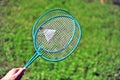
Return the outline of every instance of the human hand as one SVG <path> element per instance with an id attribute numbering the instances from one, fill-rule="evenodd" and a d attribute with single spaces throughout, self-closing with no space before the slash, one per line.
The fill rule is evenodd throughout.
<path id="1" fill-rule="evenodd" d="M 20 80 L 24 74 L 25 68 L 14 68 L 8 72 L 1 80 Z"/>

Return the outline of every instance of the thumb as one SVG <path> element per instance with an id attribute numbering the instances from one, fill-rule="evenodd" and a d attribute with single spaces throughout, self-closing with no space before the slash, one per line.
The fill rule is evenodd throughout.
<path id="1" fill-rule="evenodd" d="M 18 72 L 14 75 L 18 76 L 21 75 L 23 72 L 24 74 L 25 68 L 19 68 Z"/>

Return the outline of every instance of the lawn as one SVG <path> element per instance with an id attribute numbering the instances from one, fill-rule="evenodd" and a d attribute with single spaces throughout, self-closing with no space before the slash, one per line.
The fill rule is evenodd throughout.
<path id="1" fill-rule="evenodd" d="M 104 3 L 106 4 L 101 4 L 96 0 L 93 2 L 89 2 L 86 0 L 30 0 L 0 0 L 0 78 L 4 76 L 9 70 L 15 67 L 23 67 L 24 65 L 34 53 L 35 51 L 33 45 L 32 32 L 32 28 L 34 23 L 40 15 L 41 15 L 48 10 L 55 8 L 63 8 L 69 10 L 78 21 L 80 24 L 82 28 L 82 38 L 77 48 L 71 56 L 64 60 L 59 62 L 52 62 L 46 61 L 39 57 L 30 67 L 28 67 L 22 79 L 23 80 L 120 80 L 120 7 L 115 5 Z"/>

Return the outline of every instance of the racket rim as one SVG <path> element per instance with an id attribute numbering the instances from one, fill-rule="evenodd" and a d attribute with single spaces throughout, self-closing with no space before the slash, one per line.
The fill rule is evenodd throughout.
<path id="1" fill-rule="evenodd" d="M 58 62 L 63 60 L 70 56 L 75 50 L 80 42 L 82 37 L 82 29 L 80 25 L 76 19 L 75 18 L 76 26 L 77 24 L 79 31 L 78 29 L 79 33 L 79 36 L 75 45 L 73 49 L 65 56 L 61 58 L 57 59 L 52 59 L 48 58 L 43 55 L 40 56 L 41 58 L 47 61 L 54 62 Z M 39 53 L 43 54 L 40 52 L 39 52 Z"/>
<path id="2" fill-rule="evenodd" d="M 56 10 L 59 10 L 67 13 L 68 15 L 72 16 L 78 26 L 79 30 L 80 33 L 79 33 L 80 34 L 78 40 L 77 40 L 76 44 L 74 47 L 66 56 L 64 56 L 64 57 L 56 60 L 53 60 L 46 57 L 42 53 L 38 52 L 39 53 L 42 54 L 41 56 L 41 58 L 43 58 L 44 60 L 50 61 L 50 62 L 58 62 L 58 61 L 64 60 L 66 58 L 71 55 L 74 50 L 76 49 L 81 39 L 82 36 L 82 29 L 79 23 L 78 22 L 72 15 L 68 10 L 65 9 L 62 9 L 62 8 L 54 8 L 54 9 L 49 10 L 43 14 L 43 15 L 39 16 L 39 18 L 35 22 L 33 26 L 33 29 L 32 29 L 32 36 L 34 36 L 35 33 L 35 27 L 36 27 L 36 25 L 39 22 L 40 19 L 42 19 L 46 14 L 49 14 L 51 12 Z M 34 45 L 35 51 L 39 50 Z M 38 48 L 42 46 L 38 46 Z M 34 37 L 33 37 L 34 38 Z M 41 49 L 42 49 L 42 48 Z"/>

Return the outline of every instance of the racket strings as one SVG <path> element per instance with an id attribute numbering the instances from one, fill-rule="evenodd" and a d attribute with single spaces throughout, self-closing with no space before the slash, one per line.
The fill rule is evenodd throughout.
<path id="1" fill-rule="evenodd" d="M 65 10 L 59 10 L 61 9 L 57 10 L 54 10 L 50 12 L 49 13 L 49 14 L 47 14 L 48 12 L 47 11 L 44 17 L 44 15 L 40 17 L 39 18 L 36 24 L 38 25 L 35 25 L 33 32 L 34 34 L 35 32 L 41 24 L 47 20 L 48 19 L 55 16 L 70 16 L 70 14 L 69 13 L 64 11 Z"/>
<path id="2" fill-rule="evenodd" d="M 78 27 L 76 27 L 76 32 L 74 36 L 74 38 L 68 47 L 58 53 L 53 53 L 47 52 L 43 50 L 40 51 L 44 57 L 45 56 L 47 59 L 54 60 L 58 60 L 70 54 L 72 53 L 69 52 L 73 52 L 70 50 L 73 50 L 75 47 L 79 39 L 77 38 L 80 36 Z M 69 54 L 68 54 L 68 53 L 69 53 Z"/>
<path id="3" fill-rule="evenodd" d="M 46 49 L 53 52 L 57 51 L 61 49 L 68 44 L 68 43 L 72 37 L 74 29 L 74 23 L 72 19 L 63 17 L 58 17 L 60 18 L 56 18 L 50 21 L 47 21 L 49 22 L 44 25 L 40 27 L 44 28 L 42 29 L 44 30 L 40 30 L 37 35 L 36 39 L 39 44 L 40 45 Z M 45 32 L 47 33 L 48 32 L 48 34 L 46 34 L 47 38 L 48 37 L 51 35 L 49 32 L 50 31 L 56 30 L 56 31 L 50 41 L 47 41 L 45 37 L 45 35 L 45 34 L 42 33 L 47 29 L 48 30 L 50 30 Z"/>

